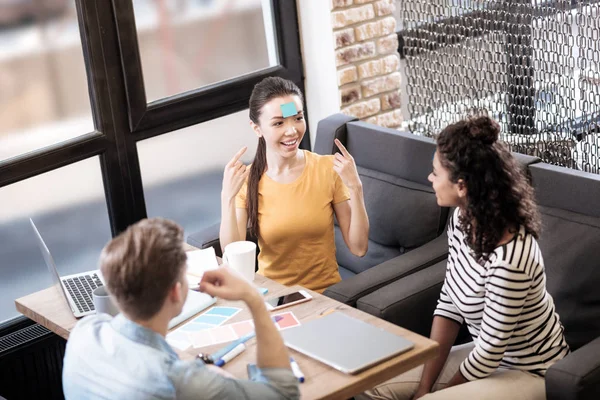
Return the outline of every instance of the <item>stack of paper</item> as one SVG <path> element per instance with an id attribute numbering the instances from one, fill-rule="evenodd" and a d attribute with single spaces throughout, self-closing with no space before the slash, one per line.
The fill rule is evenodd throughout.
<path id="1" fill-rule="evenodd" d="M 191 290 L 197 288 L 205 271 L 217 269 L 219 267 L 214 249 L 215 248 L 209 247 L 210 248 L 187 252 L 187 279 Z"/>

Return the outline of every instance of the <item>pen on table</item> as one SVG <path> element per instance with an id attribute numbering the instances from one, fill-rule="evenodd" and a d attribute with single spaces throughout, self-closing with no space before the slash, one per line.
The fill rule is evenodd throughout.
<path id="1" fill-rule="evenodd" d="M 249 333 L 221 349 L 211 355 L 212 359 L 216 361 L 217 360 L 221 358 L 231 351 L 240 344 L 244 343 L 252 338 L 256 335 L 255 331 Z"/>
<path id="2" fill-rule="evenodd" d="M 215 361 L 221 358 L 226 354 L 231 351 L 240 344 L 244 343 L 252 338 L 256 336 L 255 330 L 249 333 L 234 341 L 228 345 L 214 353 L 209 356 Z M 281 316 L 275 316 L 271 319 L 276 323 L 284 318 Z"/>
<path id="3" fill-rule="evenodd" d="M 298 380 L 301 384 L 305 381 L 305 377 L 296 361 L 291 356 L 290 358 L 290 363 L 292 371 L 294 375 Z"/>
<path id="4" fill-rule="evenodd" d="M 214 365 L 218 367 L 221 367 L 243 352 L 246 348 L 246 346 L 242 343 L 240 343 L 234 348 L 229 352 L 219 359 L 215 360 Z"/>

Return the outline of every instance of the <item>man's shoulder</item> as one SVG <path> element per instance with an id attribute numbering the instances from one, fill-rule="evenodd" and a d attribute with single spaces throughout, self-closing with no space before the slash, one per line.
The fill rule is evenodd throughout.
<path id="1" fill-rule="evenodd" d="M 70 339 L 75 335 L 83 334 L 83 332 L 87 332 L 98 329 L 105 325 L 110 324 L 112 317 L 107 314 L 99 314 L 95 315 L 90 315 L 85 317 L 78 321 L 74 328 L 70 334 Z"/>

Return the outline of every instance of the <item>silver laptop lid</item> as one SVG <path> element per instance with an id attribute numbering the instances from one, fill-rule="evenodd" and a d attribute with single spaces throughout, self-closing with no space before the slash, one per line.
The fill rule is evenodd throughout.
<path id="1" fill-rule="evenodd" d="M 291 348 L 326 364 L 340 371 L 351 374 L 356 374 L 367 368 L 413 348 L 414 344 L 406 339 L 341 312 L 336 312 L 281 332 L 283 338 L 286 345 Z"/>
<path id="2" fill-rule="evenodd" d="M 55 263 L 51 254 L 36 226 L 32 219 L 30 217 L 30 223 L 36 236 L 37 242 L 45 262 L 54 282 L 54 286 L 57 286 L 67 301 L 68 302 L 68 298 L 61 283 L 60 277 L 58 274 Z"/>

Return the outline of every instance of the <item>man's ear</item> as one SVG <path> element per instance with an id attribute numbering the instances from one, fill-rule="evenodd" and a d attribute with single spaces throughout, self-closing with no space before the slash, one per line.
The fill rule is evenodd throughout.
<path id="1" fill-rule="evenodd" d="M 179 303 L 183 301 L 183 289 L 181 281 L 177 281 L 175 285 L 173 285 L 171 289 L 169 291 L 168 297 L 171 301 L 175 303 Z"/>
<path id="2" fill-rule="evenodd" d="M 255 123 L 252 121 L 250 121 L 250 125 L 253 130 L 257 136 L 258 138 L 262 137 L 262 133 L 259 125 Z"/>
<path id="3" fill-rule="evenodd" d="M 464 199 L 467 197 L 467 187 L 463 179 L 459 179 L 457 183 L 458 189 L 458 194 L 459 198 Z"/>

